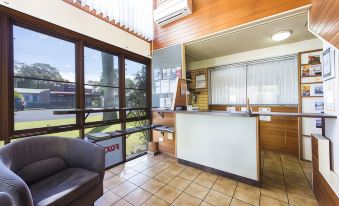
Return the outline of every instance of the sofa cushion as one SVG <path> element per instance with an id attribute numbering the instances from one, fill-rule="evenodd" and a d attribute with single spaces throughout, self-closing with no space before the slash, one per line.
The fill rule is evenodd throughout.
<path id="1" fill-rule="evenodd" d="M 63 170 L 54 175 L 44 179 L 40 181 L 29 186 L 30 188 L 34 204 L 38 206 L 53 205 L 67 205 L 71 202 L 76 199 L 83 194 L 93 187 L 100 183 L 100 174 L 79 168 L 69 168 L 64 170 Z"/>
<path id="2" fill-rule="evenodd" d="M 31 184 L 50 176 L 66 168 L 66 165 L 64 161 L 59 157 L 53 157 L 55 158 L 50 158 L 35 162 L 26 166 L 23 168 L 17 171 L 17 175 L 21 177 L 27 184 Z"/>

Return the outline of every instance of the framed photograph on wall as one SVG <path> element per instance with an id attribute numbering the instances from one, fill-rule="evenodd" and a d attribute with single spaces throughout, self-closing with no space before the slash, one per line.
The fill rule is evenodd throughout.
<path id="1" fill-rule="evenodd" d="M 195 76 L 196 80 L 196 89 L 205 89 L 207 85 L 206 84 L 206 74 L 199 74 Z"/>
<path id="2" fill-rule="evenodd" d="M 332 69 L 331 60 L 331 49 L 329 48 L 323 52 L 323 77 L 324 81 L 329 80 L 327 79 L 331 79 L 335 77 L 335 72 L 333 67 Z"/>

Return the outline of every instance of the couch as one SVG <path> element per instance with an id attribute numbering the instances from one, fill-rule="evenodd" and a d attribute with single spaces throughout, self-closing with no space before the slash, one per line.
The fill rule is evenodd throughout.
<path id="1" fill-rule="evenodd" d="M 46 136 L 42 137 L 31 137 L 13 142 L 0 148 L 0 206 L 34 206 L 57 205 L 64 206 L 69 205 L 82 206 L 93 205 L 98 198 L 103 195 L 103 182 L 105 170 L 105 154 L 103 148 L 91 143 L 75 138 L 66 138 L 51 136 Z"/>

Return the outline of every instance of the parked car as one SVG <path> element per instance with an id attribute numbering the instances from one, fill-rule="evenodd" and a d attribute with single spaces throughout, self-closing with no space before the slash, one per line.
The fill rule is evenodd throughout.
<path id="1" fill-rule="evenodd" d="M 14 105 L 16 111 L 22 111 L 24 110 L 26 106 L 26 102 L 21 98 L 15 97 L 14 99 L 15 105 L 15 107 Z"/>

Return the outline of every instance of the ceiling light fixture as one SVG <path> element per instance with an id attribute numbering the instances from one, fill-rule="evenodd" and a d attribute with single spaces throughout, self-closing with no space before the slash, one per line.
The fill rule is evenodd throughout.
<path id="1" fill-rule="evenodd" d="M 292 31 L 279 31 L 281 32 L 274 33 L 271 38 L 273 39 L 271 40 L 277 41 L 281 41 L 286 39 L 290 37 L 292 33 Z"/>

